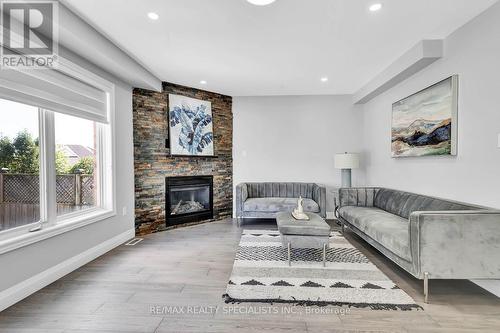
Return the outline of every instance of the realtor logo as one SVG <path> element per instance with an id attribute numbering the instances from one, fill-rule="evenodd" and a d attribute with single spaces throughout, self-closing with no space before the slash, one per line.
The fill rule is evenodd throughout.
<path id="1" fill-rule="evenodd" d="M 58 40 L 57 25 L 58 1 L 42 1 L 0 0 L 1 10 L 1 25 L 2 29 L 1 50 L 1 68 L 53 68 L 57 63 Z"/>

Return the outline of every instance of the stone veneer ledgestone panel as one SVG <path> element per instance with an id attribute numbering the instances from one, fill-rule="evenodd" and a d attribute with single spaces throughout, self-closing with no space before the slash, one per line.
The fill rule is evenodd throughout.
<path id="1" fill-rule="evenodd" d="M 214 217 L 213 221 L 232 216 L 232 184 L 233 180 L 232 141 L 233 120 L 232 109 L 232 97 L 164 82 L 162 92 L 157 92 L 136 88 L 133 92 L 133 125 L 134 147 L 135 183 L 135 217 L 137 233 L 142 234 L 165 230 L 165 177 L 175 176 L 214 175 Z M 166 141 L 168 137 L 168 97 L 169 93 L 210 101 L 212 105 L 214 140 L 214 152 L 217 157 L 170 157 Z"/>

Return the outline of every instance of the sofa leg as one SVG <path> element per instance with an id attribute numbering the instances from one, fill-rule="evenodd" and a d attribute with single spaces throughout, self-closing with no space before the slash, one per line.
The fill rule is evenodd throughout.
<path id="1" fill-rule="evenodd" d="M 424 272 L 424 303 L 428 304 L 429 288 L 429 274 L 428 272 Z"/>
<path id="2" fill-rule="evenodd" d="M 343 221 L 339 222 L 341 223 L 341 233 L 344 234 L 345 228 L 344 222 Z"/>

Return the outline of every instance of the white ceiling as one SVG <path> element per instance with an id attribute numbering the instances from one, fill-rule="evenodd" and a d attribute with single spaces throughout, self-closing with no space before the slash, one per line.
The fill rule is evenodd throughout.
<path id="1" fill-rule="evenodd" d="M 254 6 L 242 0 L 65 0 L 67 5 L 146 67 L 161 80 L 204 89 L 234 96 L 328 94 L 352 94 L 420 40 L 445 37 L 493 4 L 496 0 L 279 0 L 268 6 Z M 381 2 L 384 7 L 378 12 L 372 13 L 367 8 L 375 2 Z M 147 12 L 156 12 L 161 17 L 156 21 L 149 20 Z M 319 80 L 324 75 L 330 79 L 325 84 Z M 208 85 L 201 85 L 200 80 L 208 80 Z"/>

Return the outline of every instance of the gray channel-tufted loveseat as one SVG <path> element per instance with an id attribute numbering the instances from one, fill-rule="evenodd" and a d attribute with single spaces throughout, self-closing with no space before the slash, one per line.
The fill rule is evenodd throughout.
<path id="1" fill-rule="evenodd" d="M 314 212 L 324 218 L 326 217 L 326 188 L 317 184 L 312 183 L 284 182 L 267 182 L 257 183 L 241 183 L 236 186 L 236 216 L 238 219 L 247 218 L 276 218 L 276 213 L 285 211 L 292 212 L 297 206 L 297 201 L 300 195 L 303 199 L 303 207 L 305 212 Z"/>
<path id="2" fill-rule="evenodd" d="M 344 188 L 339 190 L 339 205 L 336 211 L 339 220 L 366 241 L 398 265 L 418 279 L 424 279 L 424 298 L 427 303 L 428 279 L 500 279 L 500 211 L 474 205 L 384 188 Z"/>

